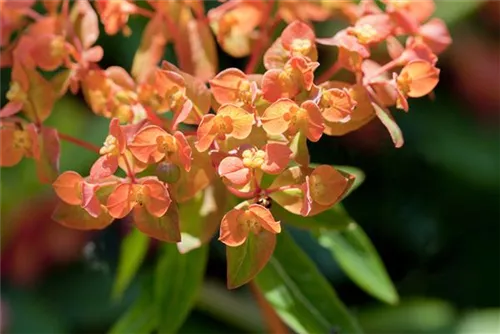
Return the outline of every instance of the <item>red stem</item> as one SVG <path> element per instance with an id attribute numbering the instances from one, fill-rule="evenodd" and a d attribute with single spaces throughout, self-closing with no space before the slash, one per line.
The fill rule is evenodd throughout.
<path id="1" fill-rule="evenodd" d="M 258 39 L 249 61 L 245 68 L 245 73 L 250 74 L 254 72 L 257 65 L 260 59 L 261 53 L 265 46 L 267 46 L 269 40 L 269 36 L 273 33 L 281 19 L 277 14 L 271 23 L 271 24 L 266 25 L 266 19 L 270 16 L 274 4 L 274 0 L 271 0 L 269 3 L 268 9 L 265 14 L 262 22 L 260 28 L 261 31 L 260 38 Z"/>
<path id="2" fill-rule="evenodd" d="M 319 84 L 329 80 L 332 77 L 341 69 L 341 63 L 337 60 L 332 66 L 323 73 L 316 79 L 316 83 Z"/>
<path id="3" fill-rule="evenodd" d="M 390 61 L 376 70 L 375 72 L 371 73 L 369 77 L 364 78 L 364 80 L 363 80 L 365 84 L 369 83 L 371 80 L 385 72 L 399 65 L 401 61 L 401 56 Z"/>
<path id="4" fill-rule="evenodd" d="M 84 148 L 88 150 L 96 153 L 99 154 L 100 148 L 95 145 L 92 144 L 85 141 L 60 132 L 59 133 L 59 138 L 68 142 L 70 142 L 76 145 Z"/>

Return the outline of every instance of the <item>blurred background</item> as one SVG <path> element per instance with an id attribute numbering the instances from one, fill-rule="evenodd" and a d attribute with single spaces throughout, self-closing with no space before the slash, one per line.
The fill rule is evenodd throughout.
<path id="1" fill-rule="evenodd" d="M 294 237 L 310 255 L 344 301 L 357 316 L 366 333 L 500 333 L 500 231 L 499 224 L 500 134 L 499 129 L 500 93 L 500 1 L 438 2 L 436 15 L 448 23 L 454 43 L 438 60 L 441 76 L 434 102 L 427 98 L 411 101 L 409 114 L 397 112 L 395 116 L 404 133 L 406 144 L 400 149 L 395 149 L 385 128 L 376 120 L 360 130 L 340 138 L 324 137 L 312 149 L 312 160 L 320 163 L 357 166 L 366 173 L 366 182 L 344 202 L 350 214 L 365 230 L 377 249 L 402 299 L 398 306 L 385 306 L 362 291 L 345 276 L 327 251 L 320 248 L 305 232 L 295 231 Z M 128 222 L 116 222 L 103 231 L 89 233 L 66 229 L 49 218 L 57 201 L 50 187 L 38 184 L 32 160 L 24 160 L 17 168 L 1 169 L 1 326 L 4 333 L 102 333 L 107 331 L 138 295 L 140 285 L 136 279 L 121 302 L 113 302 L 110 297 L 120 246 Z M 222 244 L 212 241 L 206 280 L 195 308 L 180 333 L 264 332 L 263 322 L 250 292 L 245 288 L 230 292 L 225 288 L 225 259 Z M 58 102 L 48 123 L 64 132 L 100 145 L 107 135 L 108 121 L 94 116 L 79 97 L 67 96 Z M 130 23 L 133 33 L 131 37 L 101 35 L 99 42 L 106 52 L 101 66 L 119 65 L 129 70 L 146 20 L 134 17 Z M 61 170 L 75 170 L 86 175 L 94 158 L 94 154 L 64 142 L 62 148 Z M 246 59 L 232 59 L 222 55 L 220 68 L 244 66 Z M 4 105 L 10 75 L 9 70 L 1 70 L 1 98 Z M 152 251 L 138 277 L 146 275 L 156 260 Z M 333 35 L 328 25 L 318 26 L 318 36 Z M 168 49 L 165 58 L 173 62 L 173 51 Z"/>

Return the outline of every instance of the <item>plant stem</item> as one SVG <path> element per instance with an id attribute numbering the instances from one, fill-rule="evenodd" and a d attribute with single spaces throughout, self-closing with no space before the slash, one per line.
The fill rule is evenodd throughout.
<path id="1" fill-rule="evenodd" d="M 65 141 L 70 142 L 76 145 L 84 148 L 88 150 L 96 153 L 99 154 L 100 148 L 97 146 L 80 139 L 71 136 L 63 133 L 59 132 L 59 138 Z"/>
<path id="2" fill-rule="evenodd" d="M 336 62 L 316 79 L 316 83 L 319 84 L 329 80 L 332 77 L 341 69 L 341 65 L 339 61 L 337 60 Z"/>
<path id="3" fill-rule="evenodd" d="M 287 326 L 283 323 L 276 312 L 273 308 L 265 298 L 258 288 L 254 281 L 250 281 L 250 286 L 251 290 L 255 297 L 255 299 L 260 308 L 261 313 L 264 319 L 265 323 L 267 327 L 267 333 L 274 334 L 284 334 L 289 333 Z"/>
<path id="4" fill-rule="evenodd" d="M 262 22 L 260 28 L 261 31 L 260 38 L 258 39 L 249 61 L 245 68 L 245 74 L 250 74 L 254 72 L 258 64 L 262 51 L 267 45 L 269 40 L 269 36 L 273 33 L 281 19 L 277 14 L 271 23 L 271 24 L 266 25 L 266 19 L 271 15 L 272 9 L 274 5 L 274 0 L 269 1 L 268 8 L 265 14 Z"/>

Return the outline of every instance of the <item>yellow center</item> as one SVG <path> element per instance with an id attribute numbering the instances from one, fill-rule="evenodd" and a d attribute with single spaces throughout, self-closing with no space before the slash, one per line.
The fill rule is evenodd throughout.
<path id="1" fill-rule="evenodd" d="M 163 153 L 168 156 L 176 152 L 177 150 L 177 145 L 175 137 L 169 135 L 167 136 L 161 136 L 157 137 L 156 141 L 157 143 L 157 148 L 159 152 Z"/>
<path id="2" fill-rule="evenodd" d="M 64 37 L 60 36 L 58 36 L 52 40 L 50 44 L 50 52 L 52 57 L 56 58 L 64 56 L 65 52 L 65 41 Z"/>
<path id="3" fill-rule="evenodd" d="M 291 44 L 291 51 L 294 53 L 299 53 L 303 55 L 307 55 L 310 52 L 312 45 L 311 41 L 307 39 L 294 39 Z"/>
<path id="4" fill-rule="evenodd" d="M 99 152 L 102 156 L 106 154 L 110 156 L 116 156 L 120 154 L 119 148 L 118 145 L 118 139 L 111 135 L 108 135 L 104 143 Z"/>
<path id="5" fill-rule="evenodd" d="M 243 161 L 244 166 L 248 168 L 260 168 L 264 161 L 265 156 L 266 154 L 264 151 L 260 150 L 251 149 L 247 149 L 242 153 Z"/>
<path id="6" fill-rule="evenodd" d="M 14 133 L 14 138 L 13 143 L 14 147 L 18 149 L 22 149 L 27 152 L 29 152 L 32 146 L 32 142 L 30 137 L 27 131 L 21 130 L 16 130 Z"/>
<path id="7" fill-rule="evenodd" d="M 232 120 L 230 116 L 220 116 L 220 115 L 215 117 L 215 123 L 220 134 L 223 135 L 230 134 L 233 130 Z"/>
<path id="8" fill-rule="evenodd" d="M 147 191 L 145 186 L 139 185 L 135 185 L 133 189 L 133 197 L 135 201 L 139 206 L 143 206 L 146 200 L 147 196 Z"/>
<path id="9" fill-rule="evenodd" d="M 397 78 L 397 84 L 398 88 L 404 96 L 408 96 L 407 95 L 410 90 L 410 86 L 412 82 L 412 80 L 408 73 L 401 73 Z"/>
<path id="10" fill-rule="evenodd" d="M 16 81 L 15 81 L 11 83 L 10 88 L 6 95 L 6 96 L 9 101 L 16 102 L 22 102 L 26 101 L 27 97 L 27 93 L 23 91 L 21 85 Z"/>
<path id="11" fill-rule="evenodd" d="M 288 130 L 291 135 L 295 134 L 298 130 L 300 126 L 307 118 L 307 112 L 308 111 L 303 108 L 297 107 L 292 107 L 289 112 L 284 113 L 283 117 L 285 121 L 289 122 L 289 125 Z"/>
<path id="12" fill-rule="evenodd" d="M 377 34 L 377 30 L 374 29 L 371 25 L 367 24 L 363 24 L 363 25 L 356 27 L 351 30 L 350 29 L 350 34 L 354 35 L 358 40 L 360 43 L 364 44 L 368 44 Z"/>
<path id="13" fill-rule="evenodd" d="M 245 212 L 241 214 L 238 218 L 238 222 L 240 225 L 244 230 L 249 230 L 256 234 L 258 234 L 259 233 L 261 229 L 261 225 L 260 224 L 253 214 L 249 211 L 245 211 Z"/>
<path id="14" fill-rule="evenodd" d="M 251 85 L 250 81 L 246 80 L 241 80 L 238 86 L 238 99 L 243 102 L 247 104 L 251 104 L 253 95 L 252 92 Z"/>

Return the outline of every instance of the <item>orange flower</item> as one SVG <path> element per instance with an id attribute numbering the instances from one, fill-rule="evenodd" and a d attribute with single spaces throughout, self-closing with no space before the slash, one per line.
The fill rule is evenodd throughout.
<path id="1" fill-rule="evenodd" d="M 356 37 L 359 43 L 366 45 L 378 43 L 386 39 L 391 33 L 393 29 L 393 26 L 389 16 L 386 14 L 371 14 L 363 17 L 359 19 L 353 27 L 349 27 L 346 31 L 348 35 Z"/>
<path id="2" fill-rule="evenodd" d="M 40 151 L 38 140 L 37 130 L 34 124 L 29 124 L 23 127 L 19 126 L 15 123 L 11 122 L 0 122 L 0 137 L 1 141 L 0 160 L 0 166 L 5 167 L 13 166 L 19 163 L 23 157 L 39 159 Z"/>
<path id="3" fill-rule="evenodd" d="M 164 159 L 169 162 L 179 165 L 187 171 L 191 169 L 192 151 L 185 137 L 181 132 L 177 131 L 172 135 L 168 133 L 159 127 L 154 125 L 149 126 L 146 126 L 139 130 L 129 145 L 129 148 L 133 155 L 140 161 L 144 163 L 156 163 Z"/>
<path id="4" fill-rule="evenodd" d="M 173 113 L 173 121 L 172 128 L 173 130 L 177 129 L 178 124 L 186 120 L 193 109 L 193 103 L 186 95 L 186 87 L 184 78 L 180 74 L 170 71 L 161 70 L 157 69 L 155 72 L 155 82 L 154 86 L 159 98 L 159 104 L 157 112 L 160 113 L 171 110 Z"/>
<path id="5" fill-rule="evenodd" d="M 435 54 L 439 54 L 443 52 L 452 42 L 451 37 L 444 21 L 438 18 L 433 18 L 428 22 L 420 27 L 418 31 L 418 36 Z"/>
<path id="6" fill-rule="evenodd" d="M 280 99 L 267 108 L 261 118 L 263 129 L 270 135 L 279 135 L 284 133 L 291 137 L 299 132 L 304 133 L 310 141 L 315 142 L 319 140 L 324 129 L 323 120 L 320 110 L 314 102 L 310 101 L 303 102 L 300 107 L 294 102 L 288 99 Z"/>
<path id="7" fill-rule="evenodd" d="M 107 202 L 106 206 L 111 216 L 117 219 L 125 217 L 135 208 L 144 209 L 151 215 L 155 217 L 161 217 L 166 213 L 170 205 L 171 201 L 166 185 L 153 177 L 147 177 L 136 180 L 138 183 L 123 183 L 118 185 L 109 196 Z"/>
<path id="8" fill-rule="evenodd" d="M 267 4 L 263 2 L 249 1 L 229 1 L 215 8 L 210 10 L 207 15 L 210 22 L 211 27 L 215 34 L 220 45 L 225 52 L 234 57 L 245 57 L 251 53 L 251 34 L 259 25 L 263 19 L 268 19 L 263 17 Z"/>
<path id="9" fill-rule="evenodd" d="M 283 69 L 272 69 L 267 71 L 262 78 L 262 87 L 263 97 L 270 102 L 274 102 L 281 98 L 293 98 L 300 93 L 303 88 L 308 92 L 312 88 L 314 77 L 314 71 L 319 65 L 319 63 L 309 61 L 308 59 L 301 56 L 294 56 L 286 63 Z"/>
<path id="10" fill-rule="evenodd" d="M 319 106 L 322 114 L 325 119 L 330 122 L 336 122 L 343 123 L 348 122 L 351 118 L 351 113 L 357 105 L 356 101 L 352 99 L 347 89 L 343 89 L 331 88 L 333 89 L 323 90 L 320 97 Z"/>
<path id="11" fill-rule="evenodd" d="M 125 36 L 130 36 L 131 31 L 127 24 L 130 14 L 136 13 L 136 6 L 132 3 L 128 1 L 124 0 L 96 0 L 96 7 L 99 14 L 105 30 L 108 35 L 113 35 L 117 33 L 121 30 Z"/>
<path id="12" fill-rule="evenodd" d="M 315 214 L 337 203 L 349 188 L 349 183 L 347 178 L 330 165 L 320 165 L 314 169 L 314 170 L 310 175 L 305 177 L 306 180 L 302 186 L 303 195 L 303 202 L 300 214 L 306 216 Z"/>
<path id="13" fill-rule="evenodd" d="M 66 203 L 72 205 L 77 205 L 84 209 L 94 218 L 100 216 L 103 211 L 104 207 L 100 202 L 96 195 L 96 193 L 99 188 L 113 186 L 116 184 L 117 180 L 113 179 L 105 180 L 99 183 L 90 183 L 77 173 L 73 171 L 67 171 L 58 176 L 58 177 L 53 184 L 53 188 L 60 199 Z"/>
<path id="14" fill-rule="evenodd" d="M 397 25 L 397 30 L 398 34 L 416 34 L 420 24 L 427 20 L 431 16 L 435 9 L 435 5 L 434 0 L 421 0 L 417 1 L 413 0 L 384 0 L 386 7 L 386 11 Z"/>
<path id="15" fill-rule="evenodd" d="M 209 81 L 213 96 L 218 103 L 222 105 L 225 104 L 233 104 L 241 106 L 246 105 L 252 106 L 260 93 L 256 82 L 249 79 L 241 70 L 234 68 L 229 68 L 222 71 Z"/>
<path id="16" fill-rule="evenodd" d="M 345 29 L 340 31 L 334 36 L 330 38 L 317 38 L 316 40 L 319 44 L 331 46 L 335 46 L 339 48 L 338 55 L 338 62 L 345 68 L 351 71 L 360 71 L 363 59 L 370 57 L 370 52 L 368 47 L 360 42 L 357 37 L 349 33 L 347 29 Z"/>
<path id="17" fill-rule="evenodd" d="M 262 150 L 258 150 L 254 147 L 246 149 L 242 149 L 241 157 L 237 156 L 228 156 L 221 161 L 218 167 L 218 174 L 228 180 L 233 184 L 237 186 L 242 186 L 248 183 L 252 177 L 253 171 L 259 169 L 268 174 L 279 174 L 285 169 L 290 161 L 292 152 L 287 145 L 276 143 L 269 143 L 262 148 Z"/>
<path id="18" fill-rule="evenodd" d="M 439 75 L 440 71 L 430 63 L 422 60 L 416 60 L 408 63 L 401 71 L 399 75 L 394 74 L 394 79 L 397 89 L 398 94 L 397 107 L 406 111 L 408 111 L 408 104 L 406 100 L 407 97 L 411 97 L 415 98 L 424 96 L 430 93 L 436 86 L 439 80 Z"/>
<path id="19" fill-rule="evenodd" d="M 109 127 L 109 134 L 100 150 L 101 157 L 95 162 L 91 168 L 90 173 L 91 178 L 95 179 L 99 179 L 107 177 L 115 173 L 119 165 L 119 160 L 126 148 L 126 139 L 121 127 L 120 127 L 118 119 L 115 118 L 111 120 Z"/>
<path id="20" fill-rule="evenodd" d="M 196 148 L 201 152 L 206 151 L 216 139 L 221 140 L 225 140 L 228 135 L 237 139 L 246 139 L 250 134 L 254 121 L 254 115 L 248 112 L 244 109 L 235 105 L 227 104 L 220 107 L 216 115 L 205 115 L 200 124 L 197 131 L 197 137 Z"/>
<path id="21" fill-rule="evenodd" d="M 255 204 L 250 204 L 247 209 L 231 209 L 222 219 L 220 230 L 220 235 L 219 240 L 228 246 L 235 247 L 242 245 L 246 240 L 250 232 L 257 234 L 263 229 L 264 229 L 274 234 L 281 233 L 281 226 L 279 221 L 275 221 L 270 211 L 261 205 Z"/>

